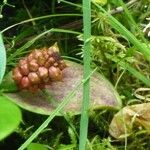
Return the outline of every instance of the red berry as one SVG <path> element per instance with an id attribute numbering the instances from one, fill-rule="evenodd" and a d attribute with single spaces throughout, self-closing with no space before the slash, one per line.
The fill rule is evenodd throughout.
<path id="1" fill-rule="evenodd" d="M 38 72 L 37 72 L 40 78 L 44 79 L 48 77 L 48 72 L 47 68 L 43 67 L 39 67 L 38 70 Z"/>
<path id="2" fill-rule="evenodd" d="M 29 88 L 30 84 L 31 84 L 27 76 L 24 76 L 21 81 L 21 85 L 20 83 L 21 88 L 25 89 L 23 88 Z"/>
<path id="3" fill-rule="evenodd" d="M 60 69 L 53 66 L 52 65 L 49 69 L 49 76 L 52 81 L 57 81 L 62 79 L 62 73 Z"/>
<path id="4" fill-rule="evenodd" d="M 32 84 L 39 84 L 40 83 L 40 79 L 38 75 L 34 72 L 30 72 L 28 76 L 28 77 Z"/>
<path id="5" fill-rule="evenodd" d="M 12 71 L 13 79 L 18 83 L 21 81 L 22 77 L 22 75 L 20 71 L 19 67 L 17 67 Z"/>

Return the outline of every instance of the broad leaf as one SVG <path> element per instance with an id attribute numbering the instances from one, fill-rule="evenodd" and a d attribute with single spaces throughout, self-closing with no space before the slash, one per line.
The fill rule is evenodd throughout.
<path id="1" fill-rule="evenodd" d="M 5 72 L 6 64 L 6 53 L 5 48 L 2 37 L 2 35 L 0 32 L 0 85 L 3 78 Z"/>
<path id="2" fill-rule="evenodd" d="M 50 85 L 46 87 L 46 91 L 44 94 L 42 91 L 38 91 L 34 93 L 32 93 L 28 91 L 22 91 L 14 93 L 7 93 L 7 96 L 9 96 L 11 100 L 23 108 L 33 112 L 49 115 L 50 113 L 56 109 L 56 108 L 69 93 L 76 87 L 77 83 L 81 82 L 82 81 L 83 73 L 83 66 L 79 64 L 70 61 L 66 61 L 66 64 L 69 66 L 63 70 L 63 80 L 59 82 L 54 82 Z M 119 96 L 113 87 L 103 76 L 98 73 L 94 73 L 91 78 L 91 101 L 90 108 L 93 109 L 99 109 L 104 107 L 119 108 L 120 108 L 121 104 L 121 100 L 120 100 Z M 81 86 L 76 92 L 75 95 L 71 98 L 71 102 L 68 103 L 65 107 L 63 111 L 66 112 L 71 112 L 77 114 L 79 114 L 81 110 L 82 100 L 82 96 L 83 90 Z"/>
<path id="3" fill-rule="evenodd" d="M 1 140 L 7 136 L 15 130 L 18 126 L 21 120 L 21 112 L 20 110 L 15 104 L 8 100 L 8 98 L 4 96 L 0 96 L 0 140 Z"/>

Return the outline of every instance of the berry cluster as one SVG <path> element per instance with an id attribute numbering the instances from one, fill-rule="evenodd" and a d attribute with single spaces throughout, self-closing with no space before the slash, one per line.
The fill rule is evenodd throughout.
<path id="1" fill-rule="evenodd" d="M 15 81 L 19 88 L 20 89 L 27 89 L 31 91 L 36 91 L 37 89 L 41 89 L 45 87 L 45 85 L 50 84 L 54 81 L 58 81 L 62 79 L 62 71 L 66 66 L 65 62 L 61 59 L 59 52 L 59 50 L 56 44 L 55 44 L 49 48 L 45 48 L 38 50 L 36 49 L 31 52 L 28 56 L 20 60 L 18 65 L 14 68 L 12 72 L 14 81 Z"/>

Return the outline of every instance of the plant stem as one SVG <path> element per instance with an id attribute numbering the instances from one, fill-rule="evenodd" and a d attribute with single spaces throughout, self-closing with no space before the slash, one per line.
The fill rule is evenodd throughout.
<path id="1" fill-rule="evenodd" d="M 83 0 L 83 19 L 84 33 L 83 37 L 84 35 L 84 79 L 85 79 L 89 76 L 90 72 L 90 51 L 91 47 L 90 43 L 91 33 L 91 1 L 89 0 Z M 79 146 L 79 150 L 84 150 L 86 149 L 86 145 L 88 129 L 88 113 L 90 97 L 90 83 L 88 79 L 87 82 L 84 83 L 83 88 L 83 99 L 82 110 L 80 124 L 80 131 Z"/>

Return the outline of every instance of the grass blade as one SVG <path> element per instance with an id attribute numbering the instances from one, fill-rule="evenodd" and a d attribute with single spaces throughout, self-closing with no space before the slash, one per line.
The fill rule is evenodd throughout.
<path id="1" fill-rule="evenodd" d="M 128 9 L 124 2 L 122 1 L 124 0 L 119 0 L 120 5 L 123 7 L 126 18 L 129 20 L 130 24 L 130 26 L 134 26 L 138 33 L 139 33 L 140 37 L 144 43 L 145 42 L 148 46 L 148 42 L 144 36 L 143 32 L 141 31 L 138 25 L 135 21 L 131 14 L 131 13 Z M 135 1 L 137 0 L 133 0 Z"/>
<path id="2" fill-rule="evenodd" d="M 146 85 L 150 87 L 150 79 L 147 78 L 141 73 L 135 69 L 129 64 L 127 62 L 121 61 L 117 63 L 121 66 L 125 69 L 126 69 L 134 76 L 138 79 L 140 80 Z"/>
<path id="3" fill-rule="evenodd" d="M 95 3 L 92 3 L 103 12 L 103 14 L 107 16 L 109 20 L 111 26 L 115 29 L 121 34 L 125 36 L 137 49 L 138 51 L 142 53 L 147 60 L 150 61 L 150 48 L 147 44 L 144 48 L 142 45 L 140 41 L 128 30 L 126 30 L 128 29 L 124 27 L 120 22 L 107 12 L 99 5 Z"/>
<path id="4" fill-rule="evenodd" d="M 30 22 L 38 20 L 50 18 L 57 17 L 65 17 L 69 16 L 67 17 L 76 16 L 82 17 L 82 14 L 52 14 L 54 15 L 50 15 L 42 16 L 38 17 L 26 20 L 20 22 L 12 25 L 2 30 L 1 33 L 3 33 L 12 28 L 19 25 Z"/>
<path id="5" fill-rule="evenodd" d="M 15 57 L 20 55 L 22 51 L 23 51 L 28 48 L 37 40 L 46 34 L 50 32 L 68 33 L 73 34 L 79 35 L 82 33 L 78 32 L 69 30 L 61 29 L 52 28 L 52 29 L 46 31 L 40 34 L 30 41 L 29 41 L 24 45 L 20 48 L 16 50 L 13 54 L 8 57 L 7 62 L 8 63 L 10 63 Z"/>
<path id="6" fill-rule="evenodd" d="M 135 77 L 144 83 L 145 85 L 150 86 L 150 79 L 146 78 L 143 74 L 135 69 L 128 63 L 122 60 L 121 62 L 118 58 L 117 60 L 112 58 L 112 56 L 108 54 L 105 56 L 112 61 L 115 61 L 113 62 L 117 63 L 122 67 L 127 70 Z"/>
<path id="7" fill-rule="evenodd" d="M 83 0 L 83 14 L 84 32 L 83 36 L 84 40 L 84 79 L 88 77 L 90 73 L 90 51 L 91 47 L 90 43 L 91 33 L 91 1 L 89 0 Z M 83 150 L 86 149 L 86 145 L 88 129 L 88 113 L 90 97 L 90 84 L 89 79 L 83 86 L 83 97 L 82 110 L 80 124 L 80 129 L 79 146 L 79 150 Z"/>
<path id="8" fill-rule="evenodd" d="M 30 137 L 25 141 L 18 150 L 23 150 L 37 137 L 43 130 L 44 129 L 47 127 L 50 122 L 61 110 L 70 100 L 70 99 L 79 87 L 81 86 L 82 82 L 81 82 L 78 84 L 77 85 L 74 90 L 69 93 L 64 99 L 63 101 L 62 99 L 62 103 L 59 104 L 59 105 L 51 114 L 44 122 Z"/>
<path id="9" fill-rule="evenodd" d="M 18 150 L 23 150 L 37 137 L 43 130 L 44 129 L 45 129 L 55 116 L 59 113 L 61 113 L 61 111 L 66 104 L 70 101 L 72 97 L 75 93 L 78 88 L 83 84 L 87 82 L 88 79 L 89 81 L 90 76 L 97 70 L 95 69 L 94 69 L 87 78 L 77 84 L 75 88 L 65 97 L 59 105 L 50 115 L 38 129 L 25 141 Z"/>

